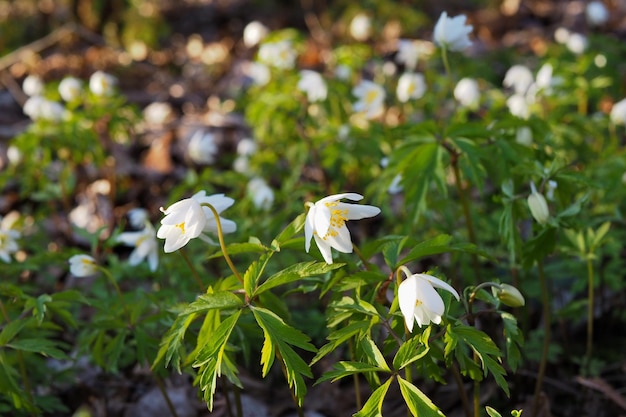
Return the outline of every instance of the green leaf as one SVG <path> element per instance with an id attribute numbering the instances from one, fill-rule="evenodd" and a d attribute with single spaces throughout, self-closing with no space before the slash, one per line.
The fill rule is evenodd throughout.
<path id="1" fill-rule="evenodd" d="M 400 370 L 425 356 L 429 352 L 429 347 L 422 342 L 422 338 L 419 336 L 415 336 L 401 345 L 396 354 L 393 360 L 393 366 L 395 370 Z M 432 327 L 428 327 L 429 330 Z"/>
<path id="2" fill-rule="evenodd" d="M 266 253 L 269 249 L 268 247 L 263 245 L 259 242 L 245 242 L 243 243 L 233 243 L 227 246 L 227 251 L 230 256 L 245 253 Z M 222 257 L 223 255 L 221 250 L 216 253 L 210 255 L 207 259 L 213 259 Z"/>
<path id="3" fill-rule="evenodd" d="M 270 277 L 257 288 L 253 295 L 256 296 L 275 287 L 296 281 L 303 278 L 323 274 L 342 267 L 346 264 L 338 263 L 328 264 L 324 262 L 310 261 L 295 264 L 283 270 L 278 272 Z"/>
<path id="4" fill-rule="evenodd" d="M 181 361 L 182 363 L 181 353 L 184 347 L 184 338 L 188 328 L 198 315 L 194 313 L 186 315 L 179 315 L 164 336 L 161 343 L 159 351 L 151 369 L 155 369 L 156 365 L 163 361 L 166 368 L 171 363 L 173 363 L 178 373 L 181 373 Z"/>
<path id="5" fill-rule="evenodd" d="M 217 376 L 221 375 L 221 368 L 228 340 L 241 314 L 242 310 L 237 310 L 235 313 L 227 317 L 216 329 L 208 344 L 203 347 L 199 352 L 192 366 L 199 368 L 198 373 L 198 378 L 200 387 L 203 392 L 205 400 L 210 411 L 213 409 L 213 399 L 216 387 Z"/>
<path id="6" fill-rule="evenodd" d="M 228 291 L 220 291 L 215 293 L 209 293 L 198 296 L 195 301 L 189 304 L 181 314 L 181 316 L 187 316 L 185 315 L 204 313 L 210 310 L 236 308 L 243 306 L 243 301 L 236 295 Z"/>
<path id="7" fill-rule="evenodd" d="M 490 406 L 486 406 L 485 408 L 487 413 L 489 416 L 490 417 L 502 417 L 500 413 L 491 407 Z"/>
<path id="8" fill-rule="evenodd" d="M 410 237 L 406 236 L 400 239 L 395 239 L 385 243 L 382 249 L 382 253 L 386 263 L 390 268 L 391 270 L 395 270 L 400 264 L 398 261 L 398 259 L 402 250 Z"/>
<path id="9" fill-rule="evenodd" d="M 413 416 L 420 417 L 444 417 L 443 413 L 432 402 L 429 397 L 422 392 L 415 386 L 409 382 L 398 376 L 397 379 L 400 387 L 401 393 L 407 405 Z"/>
<path id="10" fill-rule="evenodd" d="M 274 240 L 279 244 L 284 243 L 298 233 L 303 229 L 306 217 L 306 213 L 302 213 L 295 218 Z"/>
<path id="11" fill-rule="evenodd" d="M 375 343 L 370 337 L 366 336 L 359 341 L 359 345 L 371 363 L 379 368 L 384 371 L 391 372 L 391 370 L 388 365 L 383 355 Z"/>
<path id="12" fill-rule="evenodd" d="M 361 410 L 352 417 L 382 417 L 382 407 L 383 401 L 393 379 L 394 378 L 389 378 L 388 380 L 374 391 Z"/>
<path id="13" fill-rule="evenodd" d="M 31 319 L 20 319 L 12 321 L 3 327 L 0 333 L 0 346 L 4 346 L 12 340 L 24 327 Z"/>
<path id="14" fill-rule="evenodd" d="M 5 346 L 18 350 L 37 353 L 47 357 L 52 357 L 58 359 L 68 359 L 67 355 L 58 347 L 58 342 L 51 340 L 39 338 L 26 338 L 14 340 Z"/>
<path id="15" fill-rule="evenodd" d="M 265 337 L 262 353 L 261 363 L 263 366 L 263 377 L 267 374 L 275 356 L 278 356 L 283 362 L 288 383 L 293 390 L 299 404 L 301 404 L 306 393 L 306 385 L 304 381 L 303 376 L 311 378 L 313 376 L 309 367 L 299 355 L 295 352 L 291 346 L 295 346 L 308 351 L 315 352 L 315 347 L 309 343 L 309 337 L 298 330 L 288 325 L 279 317 L 271 311 L 258 307 L 250 306 L 251 309 L 257 322 L 262 329 Z"/>
<path id="16" fill-rule="evenodd" d="M 542 260 L 553 252 L 556 244 L 556 228 L 550 227 L 546 227 L 538 234 L 524 244 L 523 249 L 523 263 L 526 268 L 530 267 L 535 261 Z"/>
<path id="17" fill-rule="evenodd" d="M 360 320 L 351 323 L 340 329 L 336 330 L 329 334 L 327 338 L 330 342 L 321 347 L 311 362 L 311 366 L 329 353 L 331 353 L 353 336 L 365 332 L 370 326 L 368 321 L 364 320 Z"/>
<path id="18" fill-rule="evenodd" d="M 522 333 L 518 326 L 516 318 L 511 314 L 507 312 L 501 312 L 500 314 L 503 321 L 503 333 L 505 340 L 507 362 L 510 368 L 515 371 L 521 362 L 522 360 L 520 348 L 524 345 L 524 338 Z"/>
<path id="19" fill-rule="evenodd" d="M 342 378 L 356 374 L 371 372 L 379 372 L 384 370 L 375 365 L 361 362 L 345 361 L 340 361 L 333 365 L 333 370 L 325 372 L 318 380 L 316 384 L 330 380 L 332 383 Z"/>

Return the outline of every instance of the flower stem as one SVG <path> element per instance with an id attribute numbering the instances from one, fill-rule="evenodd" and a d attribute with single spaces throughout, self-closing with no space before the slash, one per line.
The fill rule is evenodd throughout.
<path id="1" fill-rule="evenodd" d="M 551 323 L 550 300 L 549 290 L 543 268 L 543 260 L 539 260 L 537 263 L 541 294 L 542 294 L 543 315 L 544 327 L 543 344 L 542 355 L 539 367 L 533 402 L 530 416 L 535 417 L 538 413 L 541 391 L 546 368 L 550 342 L 551 330 Z"/>
<path id="2" fill-rule="evenodd" d="M 450 67 L 447 55 L 447 49 L 444 45 L 441 49 L 442 53 L 442 59 L 447 78 L 451 81 L 452 81 L 452 79 Z"/>
<path id="3" fill-rule="evenodd" d="M 353 378 L 355 390 L 355 397 L 356 407 L 357 411 L 362 409 L 362 402 L 360 388 L 360 382 L 359 378 L 358 373 L 354 373 Z M 351 338 L 349 341 L 349 348 L 351 360 L 355 360 L 356 356 L 354 350 L 354 346 L 353 341 Z"/>
<path id="4" fill-rule="evenodd" d="M 243 278 L 237 270 L 228 254 L 224 240 L 223 236 L 223 232 L 220 218 L 219 214 L 215 208 L 211 204 L 203 203 L 203 205 L 207 206 L 212 212 L 214 216 L 216 222 L 218 239 L 222 253 L 229 267 L 237 279 L 243 284 Z"/>
<path id="5" fill-rule="evenodd" d="M 591 258 L 587 258 L 588 289 L 588 301 L 587 336 L 585 371 L 588 376 L 589 375 L 593 346 L 593 336 L 594 314 L 594 279 L 593 262 Z"/>
<path id="6" fill-rule="evenodd" d="M 197 283 L 199 287 L 201 292 L 204 292 L 205 290 L 204 284 L 203 284 L 201 279 L 197 271 L 191 262 L 184 248 L 181 248 L 178 252 L 181 254 L 185 261 L 188 266 L 192 272 L 192 274 Z"/>
<path id="7" fill-rule="evenodd" d="M 355 252 L 363 264 L 364 268 L 369 271 L 370 269 L 368 261 L 365 259 L 362 253 L 354 243 L 352 244 L 353 248 L 354 252 Z"/>

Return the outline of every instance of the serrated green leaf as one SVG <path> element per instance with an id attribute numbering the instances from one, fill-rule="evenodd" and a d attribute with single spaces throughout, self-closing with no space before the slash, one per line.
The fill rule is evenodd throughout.
<path id="1" fill-rule="evenodd" d="M 229 256 L 245 253 L 265 253 L 270 249 L 259 242 L 245 242 L 243 243 L 233 243 L 226 246 Z M 224 257 L 221 250 L 216 253 L 210 255 L 207 259 L 212 259 Z"/>
<path id="2" fill-rule="evenodd" d="M 415 386 L 409 382 L 398 376 L 397 378 L 403 398 L 413 416 L 418 417 L 444 417 L 443 413 L 438 408 L 428 397 Z"/>
<path id="3" fill-rule="evenodd" d="M 5 346 L 18 350 L 37 353 L 47 357 L 52 357 L 58 359 L 68 359 L 67 355 L 59 347 L 58 342 L 52 340 L 39 338 L 26 338 L 22 339 L 15 339 Z"/>
<path id="4" fill-rule="evenodd" d="M 452 239 L 451 235 L 441 234 L 440 235 L 422 242 L 413 247 L 409 253 L 399 262 L 399 265 L 405 264 L 412 261 L 423 257 L 446 252 L 450 250 L 449 245 Z"/>
<path id="5" fill-rule="evenodd" d="M 275 287 L 296 281 L 303 278 L 327 273 L 341 267 L 346 264 L 338 263 L 328 264 L 324 262 L 310 261 L 295 264 L 283 270 L 278 272 L 270 277 L 257 288 L 253 295 L 256 296 Z"/>
<path id="6" fill-rule="evenodd" d="M 4 326 L 0 334 L 0 346 L 4 346 L 12 340 L 25 326 L 31 319 L 18 319 L 12 321 Z"/>
<path id="7" fill-rule="evenodd" d="M 370 337 L 365 337 L 359 340 L 358 344 L 369 360 L 371 364 L 372 364 L 384 371 L 391 372 L 391 370 L 386 362 L 384 357 L 379 349 L 374 342 Z"/>
<path id="8" fill-rule="evenodd" d="M 400 370 L 425 356 L 429 352 L 429 347 L 422 342 L 422 338 L 420 336 L 416 336 L 403 343 L 398 350 L 393 360 L 393 366 L 395 370 Z"/>
<path id="9" fill-rule="evenodd" d="M 184 337 L 188 328 L 198 315 L 194 313 L 187 315 L 179 315 L 170 328 L 163 337 L 159 350 L 152 366 L 152 369 L 155 369 L 156 365 L 162 362 L 165 367 L 168 367 L 170 363 L 173 363 L 178 373 L 181 373 L 181 365 L 182 359 L 181 355 L 184 345 Z"/>
<path id="10" fill-rule="evenodd" d="M 393 378 L 389 378 L 386 382 L 376 389 L 369 398 L 361 410 L 354 414 L 353 417 L 382 417 L 382 407 L 383 401 L 389 388 Z"/>
<path id="11" fill-rule="evenodd" d="M 536 261 L 541 260 L 553 252 L 556 244 L 556 228 L 550 227 L 545 227 L 541 232 L 525 243 L 523 247 L 523 265 L 528 268 Z"/>
<path id="12" fill-rule="evenodd" d="M 520 348 L 524 345 L 524 340 L 522 332 L 518 327 L 516 318 L 511 314 L 507 312 L 501 312 L 500 314 L 503 321 L 503 333 L 505 340 L 506 354 L 507 362 L 510 368 L 515 371 L 521 362 L 522 358 Z"/>
<path id="13" fill-rule="evenodd" d="M 280 245 L 281 245 L 290 239 L 296 234 L 300 232 L 303 229 L 306 217 L 306 213 L 302 213 L 295 218 L 275 239 Z"/>
<path id="14" fill-rule="evenodd" d="M 316 384 L 327 381 L 334 382 L 342 378 L 356 374 L 370 372 L 379 372 L 383 370 L 376 366 L 368 363 L 349 361 L 340 361 L 333 365 L 333 370 L 325 372 L 316 382 Z"/>
<path id="15" fill-rule="evenodd" d="M 353 322 L 342 328 L 334 331 L 327 336 L 329 343 L 321 347 L 318 352 L 311 362 L 310 365 L 314 364 L 326 355 L 332 352 L 352 337 L 367 330 L 370 326 L 368 321 L 363 320 Z"/>
<path id="16" fill-rule="evenodd" d="M 243 305 L 243 301 L 236 295 L 228 291 L 218 291 L 220 292 L 203 294 L 197 297 L 196 300 L 189 304 L 180 315 L 184 316 L 192 314 L 197 314 L 206 312 L 210 310 L 219 310 L 233 308 L 238 308 Z"/>

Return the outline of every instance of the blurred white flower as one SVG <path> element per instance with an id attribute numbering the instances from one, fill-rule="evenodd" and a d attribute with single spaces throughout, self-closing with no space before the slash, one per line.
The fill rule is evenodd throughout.
<path id="1" fill-rule="evenodd" d="M 523 126 L 516 129 L 516 142 L 522 145 L 527 146 L 531 146 L 533 142 L 532 130 L 528 127 L 527 126 Z"/>
<path id="2" fill-rule="evenodd" d="M 343 198 L 354 201 L 362 200 L 363 196 L 356 193 L 343 193 L 326 197 L 313 204 L 309 203 L 310 207 L 305 220 L 305 249 L 308 253 L 311 241 L 313 237 L 325 261 L 329 264 L 333 263 L 331 247 L 343 253 L 351 253 L 353 249 L 350 233 L 346 225 L 346 221 L 372 217 L 380 214 L 380 209 L 374 206 L 354 204 L 339 202 Z"/>
<path id="3" fill-rule="evenodd" d="M 67 115 L 65 107 L 60 103 L 52 101 L 40 96 L 34 96 L 27 99 L 23 107 L 23 112 L 33 120 L 46 120 L 58 122 L 64 119 Z"/>
<path id="4" fill-rule="evenodd" d="M 246 74 L 250 77 L 254 84 L 261 86 L 268 84 L 271 78 L 271 73 L 270 68 L 266 65 L 262 63 L 254 62 L 248 63 Z"/>
<path id="5" fill-rule="evenodd" d="M 421 327 L 431 323 L 439 324 L 445 311 L 445 305 L 442 298 L 434 288 L 440 288 L 450 292 L 458 301 L 460 298 L 458 292 L 451 286 L 442 280 L 430 275 L 424 274 L 412 274 L 404 265 L 399 268 L 405 274 L 406 279 L 402 281 L 398 287 L 398 303 L 407 328 L 411 333 L 415 322 Z"/>
<path id="6" fill-rule="evenodd" d="M 75 255 L 69 258 L 70 272 L 73 275 L 77 277 L 84 277 L 88 276 L 93 275 L 98 271 L 98 266 L 94 258 L 88 255 L 80 254 L 79 255 Z"/>
<path id="7" fill-rule="evenodd" d="M 174 112 L 171 105 L 166 102 L 153 102 L 144 108 L 143 112 L 143 116 L 146 122 L 150 124 L 156 125 L 160 125 L 164 124 L 170 120 L 174 116 Z"/>
<path id="8" fill-rule="evenodd" d="M 335 69 L 334 73 L 337 78 L 345 81 L 349 80 L 352 74 L 352 69 L 347 65 L 339 64 Z"/>
<path id="9" fill-rule="evenodd" d="M 547 63 L 541 67 L 537 73 L 535 83 L 538 89 L 538 90 L 542 90 L 549 94 L 554 81 L 553 76 L 553 68 L 551 64 Z"/>
<path id="10" fill-rule="evenodd" d="M 19 148 L 13 145 L 10 145 L 7 150 L 7 157 L 10 163 L 14 165 L 15 165 L 19 164 L 22 160 L 22 153 L 19 149 Z"/>
<path id="11" fill-rule="evenodd" d="M 546 198 L 551 201 L 555 200 L 554 199 L 554 193 L 558 185 L 557 181 L 553 180 L 549 180 L 547 183 Z"/>
<path id="12" fill-rule="evenodd" d="M 560 27 L 555 30 L 554 37 L 556 42 L 560 44 L 566 44 L 571 34 L 571 33 L 568 29 L 563 27 Z"/>
<path id="13" fill-rule="evenodd" d="M 258 21 L 252 21 L 245 26 L 243 33 L 243 39 L 245 47 L 251 48 L 255 46 L 261 42 L 269 33 L 269 29 L 265 25 Z"/>
<path id="14" fill-rule="evenodd" d="M 349 31 L 352 37 L 358 41 L 362 42 L 367 40 L 370 36 L 371 32 L 371 20 L 369 16 L 363 13 L 360 13 L 353 17 L 350 24 Z"/>
<path id="15" fill-rule="evenodd" d="M 256 208 L 264 210 L 269 210 L 273 204 L 274 200 L 274 192 L 264 179 L 257 177 L 250 179 L 247 185 L 247 191 L 251 198 Z"/>
<path id="16" fill-rule="evenodd" d="M 453 18 L 448 17 L 447 12 L 443 11 L 434 28 L 433 38 L 435 43 L 440 47 L 453 51 L 460 51 L 469 47 L 472 43 L 469 39 L 468 35 L 473 31 L 473 25 L 466 25 L 466 15 L 460 15 Z"/>
<path id="17" fill-rule="evenodd" d="M 233 170 L 241 174 L 248 175 L 251 173 L 249 158 L 246 156 L 239 155 L 233 162 Z"/>
<path id="18" fill-rule="evenodd" d="M 141 231 L 125 232 L 119 234 L 116 240 L 118 242 L 135 248 L 131 253 L 128 260 L 130 265 L 133 266 L 137 265 L 147 258 L 150 270 L 154 272 L 158 265 L 158 247 L 154 228 L 149 222 L 145 222 L 144 227 Z"/>
<path id="19" fill-rule="evenodd" d="M 201 130 L 197 130 L 192 136 L 189 143 L 187 151 L 189 156 L 195 163 L 208 165 L 214 163 L 218 150 L 214 134 Z"/>
<path id="20" fill-rule="evenodd" d="M 455 98 L 460 104 L 461 106 L 466 107 L 470 109 L 477 109 L 479 105 L 481 95 L 479 87 L 477 80 L 471 78 L 465 77 L 460 80 L 455 87 L 453 94 Z"/>
<path id="21" fill-rule="evenodd" d="M 403 191 L 403 187 L 402 182 L 403 178 L 401 174 L 397 174 L 392 180 L 387 189 L 388 194 L 396 194 Z"/>
<path id="22" fill-rule="evenodd" d="M 406 72 L 399 78 L 396 91 L 397 97 L 400 102 L 406 102 L 410 99 L 419 99 L 426 93 L 426 85 L 424 76 L 421 74 Z"/>
<path id="23" fill-rule="evenodd" d="M 626 98 L 614 103 L 610 113 L 610 121 L 617 125 L 621 124 L 622 125 L 626 125 Z"/>
<path id="24" fill-rule="evenodd" d="M 506 104 L 511 114 L 517 117 L 524 119 L 528 119 L 530 113 L 529 104 L 526 97 L 518 94 L 515 94 L 507 99 Z"/>
<path id="25" fill-rule="evenodd" d="M 127 214 L 131 226 L 136 229 L 140 229 L 144 227 L 149 220 L 147 210 L 140 208 L 134 208 L 129 210 Z"/>
<path id="26" fill-rule="evenodd" d="M 600 26 L 604 24 L 608 21 L 609 17 L 609 12 L 606 6 L 600 1 L 592 1 L 587 4 L 585 11 L 587 22 L 592 26 Z"/>
<path id="27" fill-rule="evenodd" d="M 513 88 L 514 92 L 519 95 L 525 95 L 529 88 L 534 82 L 534 78 L 532 73 L 529 68 L 523 65 L 513 65 L 506 73 L 503 82 L 503 86 L 509 88 Z"/>
<path id="28" fill-rule="evenodd" d="M 83 84 L 81 80 L 77 78 L 73 77 L 66 77 L 59 83 L 58 90 L 60 95 L 63 100 L 67 102 L 71 102 L 77 100 L 80 96 L 82 92 Z"/>
<path id="29" fill-rule="evenodd" d="M 157 232 L 157 237 L 165 240 L 164 250 L 167 254 L 185 246 L 191 239 L 199 237 L 205 241 L 213 243 L 211 239 L 202 233 L 209 232 L 213 233 L 217 231 L 216 221 L 212 211 L 202 204 L 211 204 L 219 214 L 233 204 L 234 200 L 221 194 L 206 196 L 206 191 L 199 191 L 190 198 L 184 199 L 175 203 L 166 209 L 160 208 L 165 216 L 161 221 L 162 225 Z M 236 229 L 235 222 L 219 217 L 223 233 L 233 233 Z"/>
<path id="30" fill-rule="evenodd" d="M 398 52 L 396 58 L 399 63 L 404 64 L 407 70 L 412 72 L 415 68 L 419 59 L 420 54 L 422 49 L 417 41 L 406 39 L 399 39 L 397 49 L 398 47 Z"/>
<path id="31" fill-rule="evenodd" d="M 296 62 L 297 54 L 290 40 L 283 40 L 279 41 L 263 43 L 259 48 L 258 57 L 261 62 L 267 65 L 282 69 L 290 69 L 294 68 Z"/>
<path id="32" fill-rule="evenodd" d="M 581 54 L 586 50 L 588 43 L 587 37 L 579 33 L 571 33 L 567 40 L 566 45 L 567 49 L 571 52 L 577 55 Z"/>
<path id="33" fill-rule="evenodd" d="M 44 90 L 45 86 L 42 79 L 36 75 L 28 75 L 23 81 L 22 85 L 22 89 L 25 94 L 30 97 L 43 95 Z"/>
<path id="34" fill-rule="evenodd" d="M 89 80 L 89 88 L 92 93 L 97 96 L 109 96 L 113 95 L 115 87 L 117 84 L 117 79 L 113 76 L 109 74 L 102 71 L 97 71 L 93 73 Z"/>
<path id="35" fill-rule="evenodd" d="M 17 242 L 21 235 L 21 233 L 13 228 L 13 225 L 19 217 L 19 213 L 15 212 L 11 212 L 5 217 L 0 216 L 0 259 L 7 263 L 11 263 L 11 254 L 16 253 L 19 249 Z"/>
<path id="36" fill-rule="evenodd" d="M 300 78 L 297 84 L 297 88 L 301 91 L 307 94 L 307 98 L 309 102 L 324 101 L 327 96 L 327 85 L 320 73 L 309 70 L 302 70 L 300 73 Z"/>
<path id="37" fill-rule="evenodd" d="M 371 81 L 366 80 L 362 80 L 358 85 L 353 88 L 352 94 L 358 98 L 357 102 L 353 104 L 353 110 L 357 112 L 364 112 L 367 119 L 371 119 L 381 115 L 384 109 L 384 102 L 386 94 L 383 87 Z"/>
<path id="38" fill-rule="evenodd" d="M 527 201 L 529 208 L 534 219 L 540 224 L 545 224 L 548 220 L 550 216 L 549 208 L 546 200 L 544 196 L 536 190 L 535 184 L 532 181 L 530 184 L 531 190 L 531 194 L 528 196 Z"/>
<path id="39" fill-rule="evenodd" d="M 243 138 L 238 142 L 237 147 L 237 154 L 243 156 L 251 156 L 257 152 L 257 144 L 253 139 L 249 138 Z"/>

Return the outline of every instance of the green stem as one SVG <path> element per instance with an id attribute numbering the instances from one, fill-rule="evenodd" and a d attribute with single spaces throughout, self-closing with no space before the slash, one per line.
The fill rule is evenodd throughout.
<path id="1" fill-rule="evenodd" d="M 474 380 L 473 387 L 473 413 L 474 417 L 480 417 L 480 383 L 478 380 Z M 478 363 L 479 361 L 478 354 L 475 352 L 473 352 L 473 358 L 474 362 Z"/>
<path id="2" fill-rule="evenodd" d="M 228 254 L 224 240 L 220 217 L 218 212 L 212 205 L 207 203 L 203 203 L 203 205 L 207 206 L 212 212 L 216 221 L 217 233 L 220 246 L 223 256 L 230 268 L 236 278 L 243 284 L 243 278 L 237 270 Z"/>
<path id="3" fill-rule="evenodd" d="M 542 355 L 539 367 L 534 396 L 532 407 L 531 417 L 535 417 L 537 415 L 539 408 L 540 396 L 544 377 L 547 364 L 547 360 L 549 349 L 551 333 L 551 323 L 550 300 L 549 290 L 543 268 L 543 260 L 539 260 L 537 263 L 541 294 L 542 294 L 543 317 L 544 325 L 544 333 Z"/>
<path id="4" fill-rule="evenodd" d="M 451 366 L 451 370 L 454 378 L 458 386 L 461 401 L 466 417 L 472 417 L 472 408 L 470 405 L 469 401 L 460 372 L 456 363 L 452 362 Z"/>
<path id="5" fill-rule="evenodd" d="M 355 252 L 363 264 L 364 268 L 369 271 L 370 269 L 369 263 L 368 262 L 364 257 L 362 253 L 354 243 L 352 244 L 353 248 L 354 252 Z"/>
<path id="6" fill-rule="evenodd" d="M 594 278 L 593 263 L 591 258 L 587 258 L 588 289 L 588 311 L 586 355 L 585 368 L 586 374 L 589 375 L 593 346 L 593 336 L 594 314 Z"/>
<path id="7" fill-rule="evenodd" d="M 447 55 L 447 49 L 444 45 L 441 49 L 442 53 L 442 59 L 447 78 L 452 82 L 452 79 L 450 67 Z"/>
<path id="8" fill-rule="evenodd" d="M 162 378 L 156 374 L 154 370 L 151 367 L 151 371 L 156 382 L 158 388 L 166 402 L 168 408 L 172 417 L 178 417 L 176 410 L 167 392 L 163 382 Z"/>
<path id="9" fill-rule="evenodd" d="M 103 272 L 106 277 L 115 290 L 119 299 L 119 301 L 125 314 L 128 319 L 129 328 L 132 328 L 133 324 L 132 323 L 132 317 L 130 313 L 124 300 L 123 295 L 119 286 L 114 278 L 111 274 L 106 268 L 102 267 L 98 267 L 99 270 Z"/>
<path id="10" fill-rule="evenodd" d="M 360 382 L 359 377 L 357 373 L 353 374 L 353 378 L 355 390 L 355 397 L 356 407 L 357 411 L 361 410 L 362 406 L 362 401 L 360 389 Z M 354 350 L 353 340 L 349 338 L 349 348 L 351 359 L 354 361 L 356 357 Z"/>
<path id="11" fill-rule="evenodd" d="M 192 272 L 192 274 L 197 283 L 199 287 L 201 292 L 205 292 L 205 288 L 199 275 L 188 256 L 184 248 L 180 248 L 178 252 L 181 254 L 185 261 L 188 266 Z"/>
<path id="12" fill-rule="evenodd" d="M 305 417 L 303 409 L 299 402 L 297 398 L 294 389 L 290 388 L 290 392 L 293 400 L 296 407 L 298 417 Z M 279 361 L 284 375 L 287 381 L 289 382 L 289 379 L 285 363 L 284 362 L 282 355 L 279 350 L 276 350 L 276 355 Z"/>

